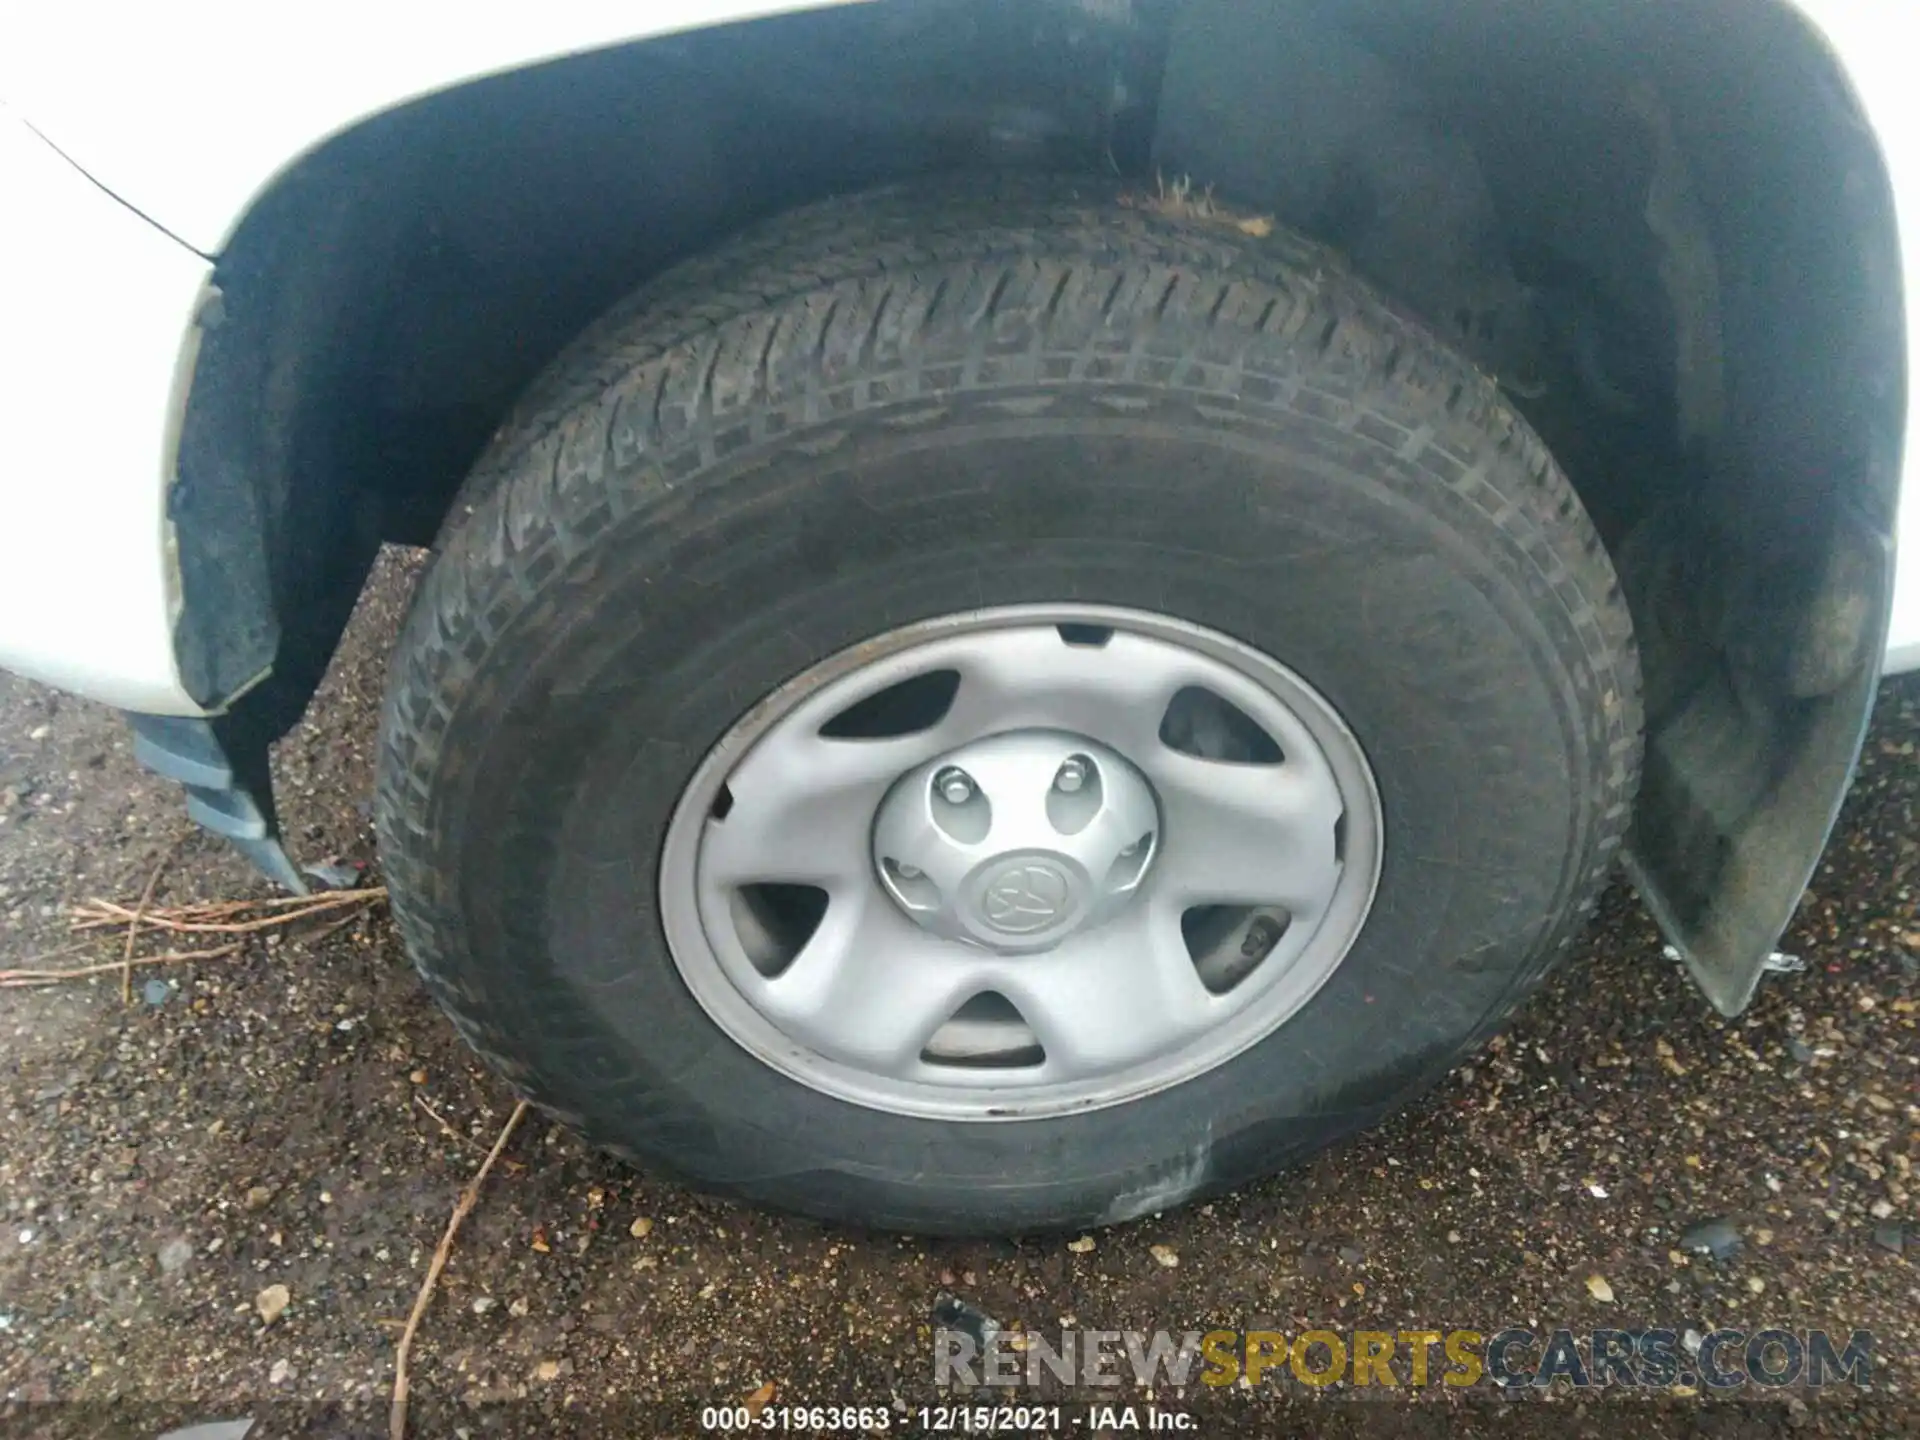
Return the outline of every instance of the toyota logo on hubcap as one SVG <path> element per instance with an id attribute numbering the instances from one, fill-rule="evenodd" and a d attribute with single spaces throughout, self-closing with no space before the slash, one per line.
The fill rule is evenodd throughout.
<path id="1" fill-rule="evenodd" d="M 1031 934 L 1055 925 L 1072 909 L 1072 885 L 1065 871 L 1053 862 L 1028 858 L 1007 866 L 989 879 L 982 892 L 981 911 L 986 923 L 1000 932 L 1018 935 Z"/>

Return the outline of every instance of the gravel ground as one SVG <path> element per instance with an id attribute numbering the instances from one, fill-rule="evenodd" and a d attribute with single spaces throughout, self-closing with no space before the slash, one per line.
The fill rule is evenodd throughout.
<path id="1" fill-rule="evenodd" d="M 697 1434 L 699 1407 L 768 1393 L 784 1403 L 889 1405 L 895 1433 L 932 1402 L 931 1307 L 947 1291 L 1011 1326 L 1359 1328 L 1819 1327 L 1876 1334 L 1874 1387 L 1723 1400 L 1425 1391 L 1417 1405 L 1376 1392 L 1227 1391 L 1156 1397 L 1193 1410 L 1203 1434 L 1916 1434 L 1920 1320 L 1919 1043 L 1920 879 L 1920 682 L 1888 686 L 1842 827 L 1785 943 L 1807 969 L 1770 978 L 1745 1018 L 1717 1019 L 1662 953 L 1654 927 L 1624 888 L 1612 894 L 1578 952 L 1505 1035 L 1402 1117 L 1311 1165 L 1218 1202 L 1081 1238 L 935 1243 L 849 1232 L 708 1200 L 600 1157 L 536 1116 L 521 1126 L 465 1227 L 414 1352 L 414 1435 Z M 261 1436 L 384 1434 L 396 1340 L 455 1199 L 513 1106 L 418 988 L 383 910 L 322 938 L 255 939 L 230 960 L 146 968 L 127 1007 L 116 979 L 0 993 L 0 1435 L 151 1435 L 189 1421 L 254 1414 Z M 159 902 L 263 896 L 268 889 L 218 843 L 190 831 L 173 787 L 141 773 L 113 714 L 0 675 L 0 966 L 70 946 L 66 907 L 92 895 L 129 900 L 181 836 Z M 276 755 L 286 827 L 300 859 L 373 860 L 368 807 L 382 669 L 418 560 L 388 556 L 319 699 Z M 1684 1253 L 1681 1231 L 1726 1216 L 1743 1243 L 1724 1261 Z M 53 964 L 118 959 L 112 937 Z M 1069 1433 L 1091 1434 L 1080 1395 L 1068 1410 Z"/>

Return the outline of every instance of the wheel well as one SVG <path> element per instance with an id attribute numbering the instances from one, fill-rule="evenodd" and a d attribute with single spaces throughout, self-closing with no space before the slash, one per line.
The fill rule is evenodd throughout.
<path id="1" fill-rule="evenodd" d="M 629 45 L 476 81 L 373 117 L 296 162 L 254 205 L 219 258 L 173 498 L 185 605 L 176 640 L 190 691 L 215 704 L 269 675 L 253 698 L 274 733 L 297 717 L 331 651 L 379 540 L 430 541 L 464 473 L 518 392 L 589 318 L 648 276 L 754 219 L 825 195 L 944 170 L 1003 165 L 1117 171 L 1187 204 L 1216 193 L 1318 234 L 1494 373 L 1552 446 L 1598 523 L 1630 593 L 1647 671 L 1651 754 L 1638 855 L 1664 877 L 1655 903 L 1672 930 L 1705 925 L 1741 864 L 1775 887 L 1807 843 L 1769 831 L 1767 862 L 1734 853 L 1783 795 L 1832 816 L 1882 642 L 1905 391 L 1897 240 L 1884 164 L 1834 58 L 1803 19 L 1779 0 L 1600 6 L 1565 0 L 913 0 L 814 11 Z"/>

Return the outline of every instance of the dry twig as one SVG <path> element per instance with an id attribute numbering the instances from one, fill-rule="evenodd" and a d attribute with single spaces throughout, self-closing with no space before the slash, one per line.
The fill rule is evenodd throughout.
<path id="1" fill-rule="evenodd" d="M 1163 175 L 1157 175 L 1155 193 L 1122 194 L 1119 202 L 1124 206 L 1155 212 L 1176 219 L 1225 225 L 1253 238 L 1264 238 L 1272 234 L 1275 224 L 1270 216 L 1237 213 L 1215 199 L 1211 185 L 1196 191 L 1189 176 L 1184 175 L 1169 183 Z"/>
<path id="2" fill-rule="evenodd" d="M 25 969 L 33 970 L 52 960 L 84 953 L 90 948 L 90 942 L 84 941 L 39 954 L 30 958 L 26 963 Z M 13 971 L 0 971 L 0 974 L 20 973 Z"/>
<path id="3" fill-rule="evenodd" d="M 480 1147 L 473 1139 L 454 1128 L 421 1094 L 415 1092 L 413 1096 L 414 1103 L 432 1118 L 446 1137 L 466 1147 L 479 1151 Z"/>
<path id="4" fill-rule="evenodd" d="M 212 901 L 190 901 L 163 908 L 166 914 L 176 919 L 189 920 L 217 919 L 255 911 L 267 911 L 310 906 L 318 900 L 348 894 L 371 894 L 378 886 L 365 890 L 322 891 L 318 894 L 294 895 Z M 85 901 L 75 907 L 75 914 L 84 918 L 75 920 L 73 928 L 96 928 L 117 923 L 110 914 L 93 914 L 88 908 L 96 904 L 105 905 L 109 902 Z"/>
<path id="5" fill-rule="evenodd" d="M 128 921 L 122 961 L 122 1004 L 131 1004 L 135 946 L 141 924 L 161 880 L 169 866 L 187 839 L 187 835 L 183 833 L 176 838 L 159 859 L 143 891 L 133 914 Z"/>
<path id="6" fill-rule="evenodd" d="M 150 928 L 186 933 L 247 934 L 291 924 L 314 915 L 334 913 L 344 908 L 365 906 L 387 898 L 385 887 L 374 887 L 362 890 L 330 892 L 304 899 L 299 908 L 285 907 L 275 914 L 251 920 L 206 920 L 181 918 L 181 913 L 165 908 L 148 911 L 140 918 Z M 114 902 L 95 898 L 76 908 L 72 929 L 83 930 L 118 924 L 134 919 L 136 912 Z M 261 902 L 262 908 L 269 908 L 269 902 Z M 243 914 L 244 909 L 226 913 Z"/>
<path id="7" fill-rule="evenodd" d="M 482 1184 L 528 1108 L 527 1101 L 521 1100 L 516 1105 L 492 1147 L 463 1192 L 435 1251 L 397 1348 L 395 1376 L 390 1411 L 389 1440 L 404 1440 L 406 1425 L 409 1389 L 409 1361 L 412 1342 L 450 1255 L 452 1245 L 461 1224 L 474 1207 Z"/>
<path id="8" fill-rule="evenodd" d="M 50 985 L 112 973 L 124 973 L 129 965 L 142 966 L 166 963 L 181 963 L 228 958 L 241 952 L 244 947 L 243 942 L 236 941 L 211 949 L 196 951 L 174 951 L 70 969 L 49 969 L 27 968 L 0 970 L 0 988 L 30 988 Z"/>

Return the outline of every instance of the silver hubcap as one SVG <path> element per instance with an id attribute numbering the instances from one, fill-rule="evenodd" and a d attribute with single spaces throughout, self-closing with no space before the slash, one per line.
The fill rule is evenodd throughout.
<path id="1" fill-rule="evenodd" d="M 670 821 L 660 877 L 663 926 L 676 964 L 699 1003 L 741 1046 L 802 1084 L 875 1109 L 946 1119 L 1015 1119 L 1085 1110 L 1137 1098 L 1206 1072 L 1265 1037 L 1303 1007 L 1337 967 L 1364 923 L 1380 868 L 1379 795 L 1360 747 L 1328 703 L 1278 663 L 1224 636 L 1165 617 L 1101 607 L 1026 607 L 956 614 L 889 633 L 815 666 L 748 713 L 701 764 Z"/>
<path id="2" fill-rule="evenodd" d="M 914 770 L 894 785 L 880 807 L 873 839 L 874 864 L 882 886 L 914 921 L 932 933 L 1009 954 L 1049 949 L 1079 930 L 1114 917 L 1141 885 L 1154 849 L 1159 819 L 1151 787 L 1144 777 L 1118 754 L 1081 736 L 1025 729 L 975 742 Z"/>

